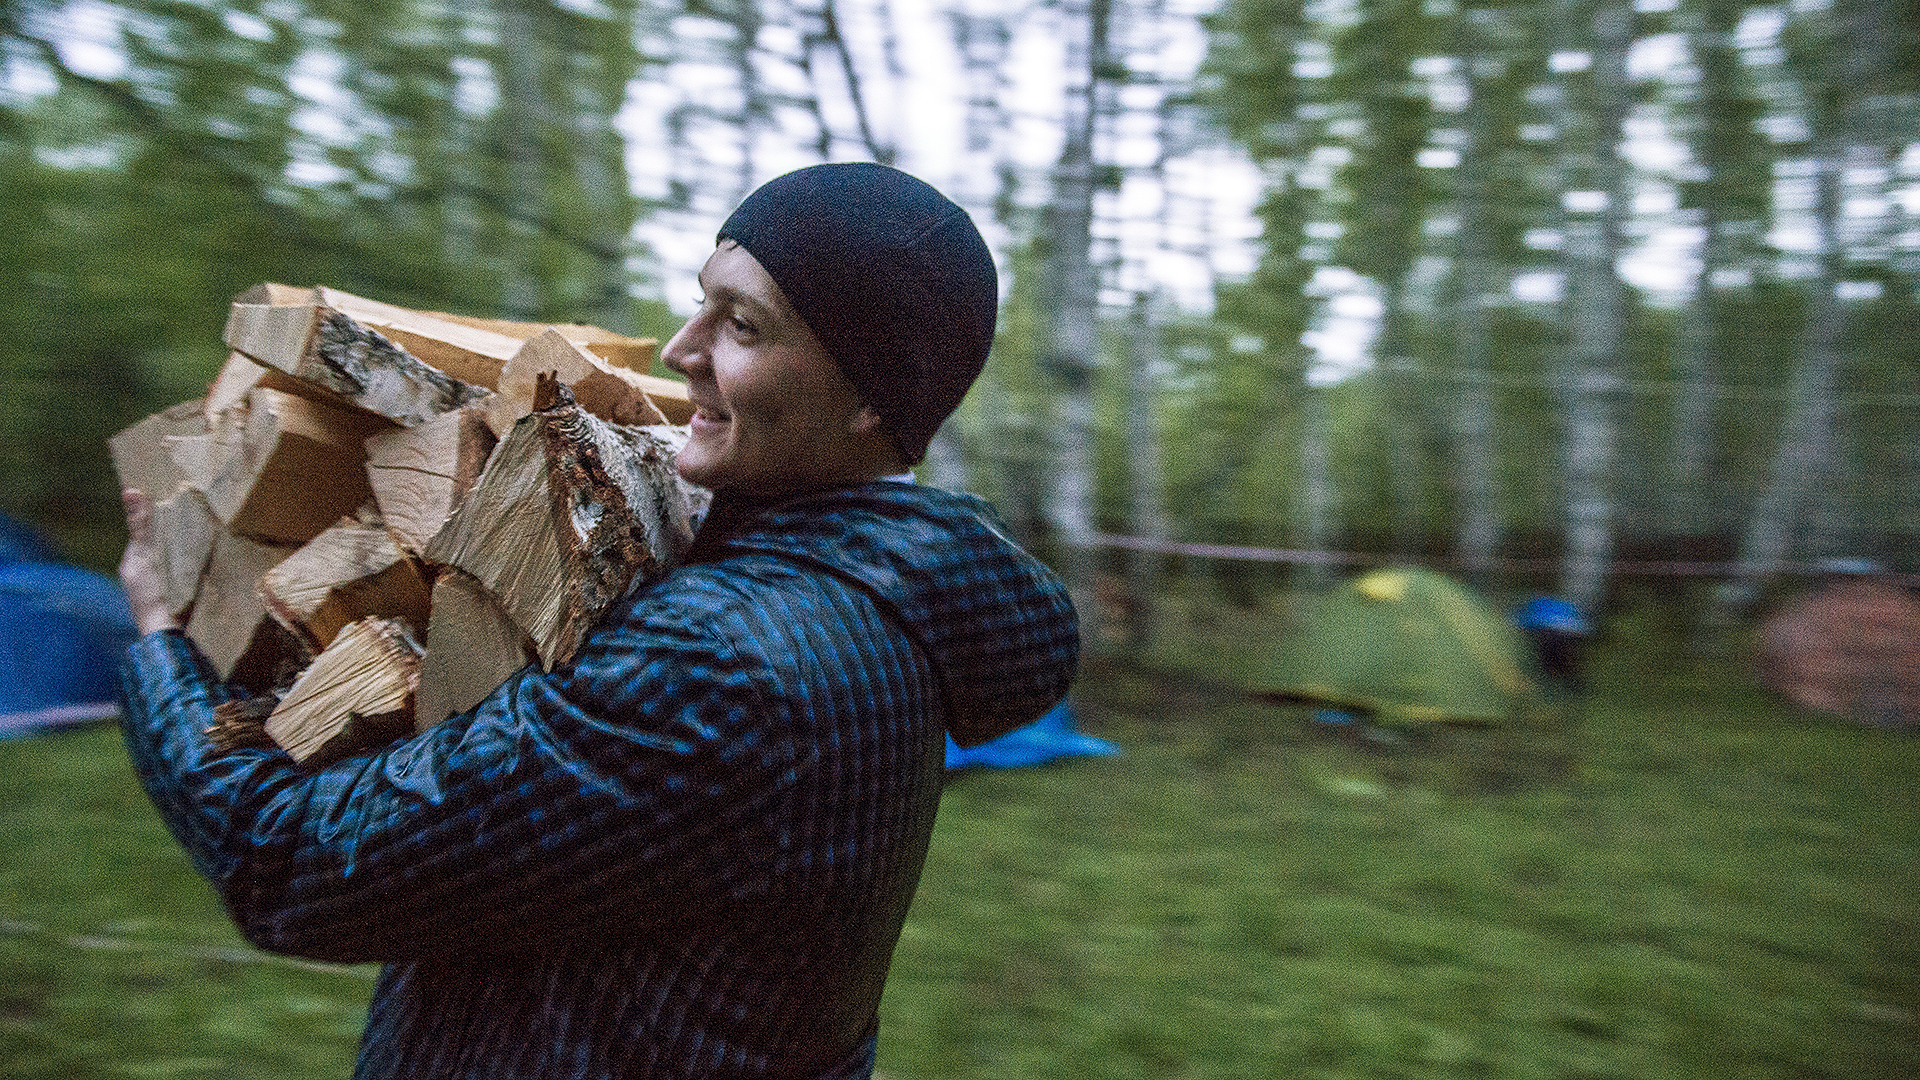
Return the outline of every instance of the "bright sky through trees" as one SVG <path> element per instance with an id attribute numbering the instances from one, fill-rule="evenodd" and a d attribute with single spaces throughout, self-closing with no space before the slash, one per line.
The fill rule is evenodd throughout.
<path id="1" fill-rule="evenodd" d="M 995 170 L 1010 167 L 1025 179 L 1013 196 L 1033 206 L 1046 197 L 1044 178 L 1060 151 L 1059 117 L 1068 89 L 1058 5 L 1029 5 L 1017 0 L 855 0 L 838 8 L 866 115 L 877 143 L 897 151 L 896 163 L 933 181 L 972 209 L 999 250 L 1007 249 L 988 205 L 998 191 Z M 681 313 L 692 308 L 694 275 L 711 247 L 713 227 L 751 184 L 818 159 L 819 134 L 807 124 L 825 124 L 832 158 L 868 157 L 847 78 L 818 64 L 804 79 L 794 61 L 801 48 L 796 31 L 768 4 L 753 63 L 756 76 L 775 92 L 817 97 L 816 119 L 783 108 L 743 137 L 728 103 L 738 97 L 740 71 L 727 65 L 722 44 L 732 29 L 685 13 L 670 20 L 677 44 L 663 64 L 640 73 L 619 116 L 635 194 L 676 205 L 642 218 L 637 235 L 658 262 L 646 269 L 665 302 Z M 1241 151 L 1216 138 L 1169 148 L 1161 171 L 1148 175 L 1164 137 L 1139 122 L 1171 87 L 1186 85 L 1206 55 L 1206 36 L 1198 20 L 1214 0 L 1173 0 L 1153 40 L 1122 45 L 1128 67 L 1152 80 L 1123 88 L 1120 115 L 1098 153 L 1125 172 L 1119 189 L 1100 193 L 1096 231 L 1117 251 L 1107 299 L 1118 304 L 1142 287 L 1164 288 L 1186 311 L 1209 311 L 1214 281 L 1246 274 L 1253 264 L 1260 176 Z M 1631 245 L 1618 270 L 1654 306 L 1683 304 L 1704 237 L 1679 211 L 1678 185 L 1696 167 L 1671 125 L 1671 106 L 1653 95 L 1628 118 L 1622 153 L 1635 169 Z M 1303 341 L 1317 354 L 1314 381 L 1330 381 L 1365 366 L 1380 312 L 1379 284 L 1337 267 L 1322 266 L 1311 286 L 1324 311 Z M 300 184 L 332 183 L 342 174 L 326 160 L 326 147 L 347 145 L 363 120 L 340 83 L 338 58 L 314 48 L 296 68 L 291 89 L 307 102 L 294 121 L 311 139 L 289 162 L 289 179 Z M 988 145 L 968 147 L 966 65 L 955 42 L 955 13 L 1001 19 L 1013 32 L 999 71 L 1003 127 Z M 124 76 L 127 62 L 114 45 L 126 10 L 101 0 L 76 0 L 59 9 L 53 29 L 63 60 L 76 72 L 108 79 Z M 1785 158 L 1775 168 L 1775 211 L 1768 242 L 1780 252 L 1785 277 L 1808 272 L 1818 240 L 1811 214 L 1811 163 Z M 1882 175 L 1853 170 L 1843 214 L 1864 229 L 1894 214 L 1920 215 L 1920 145 L 1893 164 L 1894 186 Z M 1636 40 L 1627 61 L 1630 78 L 1681 86 L 1696 78 L 1683 34 L 1663 31 Z M 1784 6 L 1755 6 L 1744 14 L 1735 37 L 1745 65 L 1762 77 L 1783 63 Z M 1437 111 L 1457 114 L 1466 104 L 1456 58 L 1436 54 L 1411 65 Z M 459 105 L 481 115 L 497 104 L 498 88 L 486 63 L 460 65 Z M 1524 303 L 1557 304 L 1563 292 L 1557 269 L 1522 269 L 1511 278 L 1510 293 Z M 17 59 L 7 67 L 5 89 L 19 98 L 52 92 L 53 79 L 33 63 Z M 1804 120 L 1784 101 L 1759 122 L 1777 143 L 1804 138 Z M 1296 78 L 1321 79 L 1333 70 L 1321 42 L 1307 41 L 1294 67 Z M 257 40 L 273 31 L 257 17 L 229 9 L 221 18 L 236 36 Z M 1459 149 L 1435 144 L 1420 151 L 1418 165 L 1439 171 L 1460 167 Z M 1580 71 L 1592 63 L 1586 52 L 1565 49 L 1548 57 L 1551 71 Z M 1593 212 L 1605 193 L 1570 191 L 1562 201 L 1569 212 Z M 1558 229 L 1529 230 L 1526 245 L 1546 253 L 1562 246 Z M 72 167 L 95 165 L 111 146 L 64 151 Z M 1310 184 L 1315 160 L 1334 170 L 1339 146 L 1323 146 L 1301 177 Z M 1352 15 L 1340 4 L 1326 4 L 1309 17 L 1336 21 Z M 1669 11 L 1677 0 L 1639 0 L 1641 12 Z M 751 172 L 730 185 L 711 181 L 725 169 Z M 1553 139 L 1552 125 L 1537 125 L 1523 140 Z M 677 145 L 668 124 L 687 124 Z"/>

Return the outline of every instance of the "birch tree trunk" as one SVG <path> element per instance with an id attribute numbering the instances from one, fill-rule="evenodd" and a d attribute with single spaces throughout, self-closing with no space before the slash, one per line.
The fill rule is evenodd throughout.
<path id="1" fill-rule="evenodd" d="M 1747 98 L 1738 89 L 1740 61 L 1731 39 L 1745 7 L 1739 0 L 1708 0 L 1700 10 L 1701 25 L 1688 39 L 1700 77 L 1693 119 L 1696 131 L 1692 140 L 1697 166 L 1707 171 L 1704 178 L 1690 186 L 1704 240 L 1674 350 L 1679 386 L 1672 408 L 1669 461 L 1665 481 L 1667 530 L 1676 538 L 1689 541 L 1712 532 L 1720 516 L 1706 474 L 1719 418 L 1714 353 L 1720 330 L 1715 272 L 1735 267 L 1738 252 L 1731 230 L 1737 220 L 1751 217 L 1757 229 L 1759 213 L 1741 214 L 1737 209 L 1752 190 L 1741 167 L 1749 163 L 1748 145 L 1755 136 Z"/>
<path id="2" fill-rule="evenodd" d="M 573 181 L 584 210 L 579 228 L 583 253 L 588 260 L 584 302 L 578 311 L 567 311 L 564 317 L 628 334 L 634 326 L 627 260 L 629 241 L 637 216 L 625 159 L 625 142 L 615 123 L 637 65 L 637 53 L 623 41 L 616 45 L 592 40 L 592 35 L 605 30 L 605 23 L 568 13 L 564 18 L 569 31 L 563 61 L 568 67 L 574 103 L 565 116 L 572 154 Z M 630 41 L 647 22 L 638 5 L 618 4 L 611 25 Z"/>
<path id="3" fill-rule="evenodd" d="M 1079 611 L 1085 641 L 1102 640 L 1094 597 L 1095 552 L 1093 545 L 1094 414 L 1093 397 L 1098 344 L 1096 274 L 1091 255 L 1094 182 L 1093 133 L 1111 0 L 1087 0 L 1085 7 L 1069 6 L 1064 11 L 1068 41 L 1068 69 L 1085 79 L 1068 94 L 1063 147 L 1054 171 L 1041 304 L 1049 316 L 1041 323 L 1053 327 L 1045 365 L 1060 393 L 1054 429 L 1055 462 L 1047 513 L 1059 545 L 1059 568 Z"/>
<path id="4" fill-rule="evenodd" d="M 1801 352 L 1789 385 L 1786 411 L 1768 468 L 1768 483 L 1752 509 L 1731 580 L 1722 587 L 1719 599 L 1725 618 L 1738 618 L 1757 598 L 1764 579 L 1780 570 L 1793 543 L 1812 481 L 1825 470 L 1824 457 L 1830 448 L 1835 386 L 1844 359 L 1840 347 L 1843 315 L 1835 292 L 1838 256 L 1834 230 L 1839 211 L 1841 141 L 1835 133 L 1822 139 L 1816 159 L 1817 207 L 1821 272 L 1809 285 L 1807 314 Z"/>
<path id="5" fill-rule="evenodd" d="M 1309 551 L 1326 551 L 1330 546 L 1330 525 L 1333 487 L 1330 469 L 1331 419 L 1328 388 L 1304 379 L 1300 391 L 1302 398 L 1302 427 L 1300 447 L 1300 544 Z M 1299 577 L 1310 590 L 1323 590 L 1330 581 L 1329 567 L 1324 562 L 1308 562 L 1297 568 Z"/>
<path id="6" fill-rule="evenodd" d="M 1438 25 L 1431 8 L 1412 0 L 1375 0 L 1358 8 L 1359 19 L 1340 33 L 1333 44 L 1336 67 L 1330 99 L 1357 107 L 1366 124 L 1341 183 L 1350 194 L 1341 212 L 1344 228 L 1336 260 L 1376 280 L 1382 292 L 1383 309 L 1376 347 L 1375 379 L 1379 386 L 1392 551 L 1405 558 L 1421 551 L 1428 512 L 1426 431 L 1429 406 L 1412 351 L 1411 279 L 1429 209 L 1429 170 L 1419 166 L 1419 154 L 1434 135 L 1434 109 L 1426 92 L 1406 75 L 1432 48 Z"/>
<path id="7" fill-rule="evenodd" d="M 1711 278 L 1725 246 L 1718 237 L 1721 225 L 1715 208 L 1704 208 L 1700 221 L 1706 238 L 1675 343 L 1674 358 L 1679 379 L 1671 414 L 1670 457 L 1665 477 L 1667 529 L 1675 539 L 1690 540 L 1705 535 L 1714 516 L 1709 486 L 1704 479 L 1717 413 L 1713 385 L 1714 369 L 1713 351 L 1718 332 L 1717 305 Z"/>
<path id="8" fill-rule="evenodd" d="M 1632 37 L 1633 9 L 1621 0 L 1599 0 L 1590 13 L 1593 72 L 1584 160 L 1576 178 L 1592 182 L 1597 210 L 1570 207 L 1566 243 L 1568 296 L 1566 326 L 1568 377 L 1565 443 L 1566 545 L 1560 590 L 1566 599 L 1584 611 L 1595 611 L 1604 592 L 1612 556 L 1616 443 L 1615 400 L 1622 387 L 1620 359 L 1626 312 L 1625 289 L 1616 268 L 1624 248 L 1624 223 L 1630 196 L 1628 172 L 1618 151 L 1630 102 L 1625 56 Z"/>
<path id="9" fill-rule="evenodd" d="M 1407 559 L 1423 550 L 1427 517 L 1425 407 L 1421 376 L 1408 345 L 1405 273 L 1389 284 L 1379 341 L 1383 393 L 1386 404 L 1386 436 L 1391 506 L 1393 515 L 1391 536 L 1394 554 Z"/>
<path id="10" fill-rule="evenodd" d="M 1131 490 L 1130 508 L 1133 534 L 1152 543 L 1165 544 L 1170 538 L 1162 482 L 1162 453 L 1153 374 L 1162 362 L 1162 343 L 1152 301 L 1145 294 L 1135 299 L 1127 337 L 1133 354 L 1128 366 L 1127 421 L 1128 474 Z M 1127 561 L 1130 614 L 1126 627 L 1125 644 L 1135 651 L 1148 647 L 1154 635 L 1162 556 L 1152 550 L 1131 550 Z"/>
<path id="11" fill-rule="evenodd" d="M 1832 469 L 1827 457 L 1837 450 L 1835 389 L 1847 360 L 1842 343 L 1845 315 L 1836 292 L 1844 271 L 1841 230 L 1843 177 L 1849 145 L 1857 138 L 1874 134 L 1864 130 L 1864 105 L 1888 65 L 1884 50 L 1895 31 L 1885 8 L 1874 0 L 1841 0 L 1825 18 L 1826 33 L 1814 35 L 1811 46 L 1819 51 L 1802 61 L 1810 83 L 1808 117 L 1813 136 L 1818 273 L 1808 284 L 1808 304 L 1801 352 L 1790 381 L 1786 410 L 1769 467 L 1767 484 L 1753 507 L 1731 578 L 1718 590 L 1716 615 L 1724 625 L 1746 614 L 1757 598 L 1766 578 L 1780 572 L 1808 515 L 1806 501 Z"/>
<path id="12" fill-rule="evenodd" d="M 1494 272 L 1490 233 L 1491 219 L 1487 178 L 1493 151 L 1492 100 L 1482 66 L 1489 62 L 1472 23 L 1463 21 L 1466 44 L 1461 58 L 1468 76 L 1467 143 L 1460 162 L 1458 244 L 1455 266 L 1456 338 L 1461 379 L 1454 419 L 1457 437 L 1454 466 L 1461 561 L 1468 575 L 1483 582 L 1489 577 L 1503 527 L 1494 470 L 1496 448 L 1490 375 L 1491 332 L 1488 312 Z"/>
<path id="13" fill-rule="evenodd" d="M 1296 546 L 1313 551 L 1323 551 L 1330 547 L 1331 517 L 1334 495 L 1331 462 L 1332 420 L 1328 389 L 1315 382 L 1315 355 L 1303 347 L 1297 375 L 1301 409 L 1298 451 L 1299 479 L 1295 517 Z M 1330 116 L 1333 110 L 1327 79 L 1300 79 L 1299 112 Z M 1324 589 L 1330 580 L 1328 566 L 1320 562 L 1308 562 L 1294 568 L 1293 577 L 1314 592 Z M 1303 223 L 1317 218 L 1327 210 L 1325 189 L 1300 193 Z M 1298 121 L 1303 130 L 1303 146 L 1316 147 L 1330 140 L 1325 121 Z M 1323 264 L 1332 260 L 1330 252 L 1316 253 L 1311 260 Z M 1300 267 L 1308 282 L 1312 281 L 1313 264 Z M 1322 297 L 1315 305 L 1324 310 L 1326 302 Z"/>
<path id="14" fill-rule="evenodd" d="M 734 194 L 728 206 L 738 205 L 758 184 L 757 162 L 758 134 L 768 112 L 768 104 L 755 56 L 764 19 L 758 2 L 742 2 L 728 7 L 723 17 L 733 27 L 734 35 L 726 45 L 726 51 L 737 81 L 740 97 L 739 112 L 732 118 L 740 143 L 740 153 L 734 177 Z"/>
<path id="15" fill-rule="evenodd" d="M 930 486 L 955 491 L 966 491 L 970 489 L 965 462 L 953 425 L 950 421 L 936 432 L 929 444 L 925 459 L 917 470 L 920 481 Z"/>

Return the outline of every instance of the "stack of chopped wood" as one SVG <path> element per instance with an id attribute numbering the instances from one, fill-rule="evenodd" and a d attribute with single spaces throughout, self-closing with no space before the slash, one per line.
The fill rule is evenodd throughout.
<path id="1" fill-rule="evenodd" d="M 230 356 L 202 399 L 177 405 L 116 434 L 109 443 L 121 484 L 144 493 L 152 505 L 160 567 L 169 601 L 219 675 L 252 695 L 221 709 L 210 735 L 223 746 L 278 744 L 303 763 L 322 764 L 470 708 L 526 663 L 564 664 L 597 619 L 635 580 L 664 574 L 689 543 L 706 494 L 678 479 L 671 464 L 691 412 L 683 384 L 645 374 L 657 343 L 586 326 L 525 324 L 410 310 L 328 289 L 265 284 L 235 298 L 224 333 Z"/>

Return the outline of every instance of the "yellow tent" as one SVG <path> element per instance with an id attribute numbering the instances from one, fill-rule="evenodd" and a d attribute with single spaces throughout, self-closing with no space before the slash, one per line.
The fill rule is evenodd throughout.
<path id="1" fill-rule="evenodd" d="M 1371 714 L 1376 722 L 1407 725 L 1442 722 L 1498 724 L 1522 715 L 1537 699 L 1537 689 L 1526 660 L 1526 648 L 1519 631 L 1467 587 L 1439 572 L 1416 568 L 1390 568 L 1359 575 L 1325 597 L 1277 647 L 1269 672 L 1272 681 L 1260 696 L 1317 703 Z"/>

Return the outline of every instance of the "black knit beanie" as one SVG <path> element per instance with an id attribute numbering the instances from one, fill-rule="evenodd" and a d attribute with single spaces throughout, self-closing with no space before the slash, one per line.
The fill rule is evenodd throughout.
<path id="1" fill-rule="evenodd" d="M 983 367 L 996 326 L 997 277 L 990 251 L 965 211 L 927 184 L 897 169 L 868 162 L 810 166 L 771 180 L 754 191 L 725 222 L 716 238 L 736 241 L 760 263 L 886 427 L 910 462 L 920 462 L 938 426 L 953 412 Z"/>

